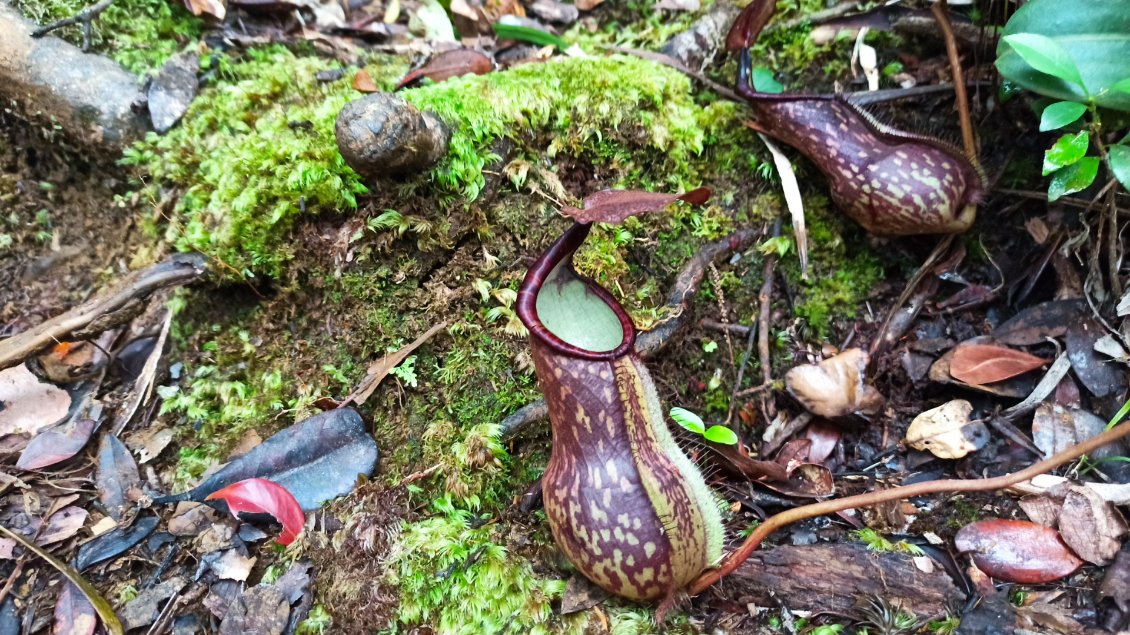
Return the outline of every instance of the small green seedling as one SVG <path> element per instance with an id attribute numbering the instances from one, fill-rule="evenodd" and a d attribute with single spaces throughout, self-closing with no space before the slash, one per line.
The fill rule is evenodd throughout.
<path id="1" fill-rule="evenodd" d="M 706 428 L 702 419 L 696 414 L 680 407 L 673 407 L 670 411 L 670 417 L 682 427 L 698 435 L 709 441 L 726 445 L 736 445 L 738 441 L 737 435 L 730 429 L 724 426 L 716 425 Z"/>

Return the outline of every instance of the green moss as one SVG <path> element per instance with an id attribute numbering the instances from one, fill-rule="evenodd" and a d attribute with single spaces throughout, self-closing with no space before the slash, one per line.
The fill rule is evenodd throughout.
<path id="1" fill-rule="evenodd" d="M 199 37 L 204 23 L 189 13 L 179 1 L 157 0 L 117 0 L 94 21 L 91 34 L 92 51 L 105 53 L 133 73 L 142 74 L 159 68 L 171 55 Z M 86 0 L 14 0 L 14 5 L 29 18 L 42 25 L 75 15 L 92 4 Z M 78 45 L 82 43 L 81 26 L 72 25 L 52 33 Z"/>
<path id="2" fill-rule="evenodd" d="M 803 318 L 811 335 L 818 340 L 828 340 L 835 319 L 853 319 L 877 282 L 883 278 L 884 270 L 880 256 L 867 246 L 862 230 L 843 217 L 839 211 L 820 198 L 810 197 L 805 203 L 810 269 L 808 279 L 802 281 L 797 257 L 791 254 L 782 261 L 782 270 L 799 290 L 795 312 L 798 317 Z"/>
<path id="3" fill-rule="evenodd" d="M 584 621 L 577 618 L 562 618 L 554 614 L 550 603 L 564 592 L 565 581 L 536 575 L 528 562 L 511 556 L 497 534 L 499 525 L 485 523 L 485 519 L 454 507 L 445 500 L 435 503 L 436 516 L 403 525 L 399 544 L 388 559 L 390 581 L 400 589 L 399 623 L 404 626 L 429 624 L 443 635 L 513 633 L 541 633 L 560 632 L 564 622 Z"/>
<path id="4" fill-rule="evenodd" d="M 641 59 L 625 57 L 560 58 L 483 76 L 459 78 L 402 93 L 409 101 L 438 115 L 454 129 L 448 154 L 433 171 L 399 186 L 399 198 L 431 196 L 442 217 L 426 219 L 390 209 L 369 220 L 369 230 L 431 237 L 458 200 L 473 201 L 485 185 L 484 170 L 498 161 L 498 142 L 503 139 L 539 163 L 567 157 L 598 168 L 612 184 L 672 190 L 696 187 L 713 176 L 732 173 L 746 158 L 740 148 L 749 147 L 750 135 L 742 126 L 734 103 L 696 103 L 687 78 L 672 70 Z M 345 80 L 326 84 L 316 81 L 315 72 L 333 67 L 333 62 L 295 55 L 279 46 L 249 51 L 241 61 L 218 56 L 219 80 L 198 97 L 178 127 L 165 136 L 152 135 L 126 153 L 122 162 L 142 168 L 139 176 L 148 183 L 148 198 L 156 200 L 167 187 L 179 194 L 171 217 L 151 220 L 152 227 L 165 220 L 164 237 L 181 250 L 198 250 L 221 259 L 233 273 L 278 276 L 292 255 L 287 237 L 301 215 L 353 210 L 367 188 L 339 155 L 333 135 L 334 120 L 342 105 L 360 95 Z M 387 63 L 369 73 L 386 86 L 404 70 L 400 63 Z M 704 234 L 718 233 L 720 226 L 713 218 L 703 229 Z"/>

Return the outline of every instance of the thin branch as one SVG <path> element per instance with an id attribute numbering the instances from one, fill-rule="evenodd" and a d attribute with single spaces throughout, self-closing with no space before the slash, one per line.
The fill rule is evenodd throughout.
<path id="1" fill-rule="evenodd" d="M 755 529 L 738 549 L 725 558 L 718 568 L 705 572 L 687 588 L 690 595 L 697 595 L 736 570 L 768 536 L 778 529 L 802 520 L 835 513 L 854 508 L 867 507 L 889 502 L 933 494 L 951 492 L 977 492 L 1001 490 L 1053 470 L 1111 443 L 1130 435 L 1130 422 L 1126 422 L 1086 441 L 1075 445 L 1047 459 L 1018 472 L 989 479 L 967 479 L 933 480 L 832 500 L 824 501 L 784 511 L 769 518 Z"/>
<path id="2" fill-rule="evenodd" d="M 145 269 L 132 273 L 108 291 L 91 299 L 63 314 L 50 319 L 29 330 L 0 341 L 0 370 L 11 367 L 22 362 L 39 351 L 49 347 L 76 333 L 91 333 L 100 332 L 114 326 L 114 314 L 145 298 L 158 289 L 187 284 L 200 278 L 206 271 L 205 259 L 200 254 L 179 254 Z"/>
<path id="3" fill-rule="evenodd" d="M 976 166 L 980 166 L 969 108 L 969 102 L 959 55 L 945 0 L 939 0 L 930 7 L 942 32 L 951 68 L 956 103 L 957 105 L 964 149 L 968 159 Z"/>
<path id="4" fill-rule="evenodd" d="M 83 41 L 82 52 L 88 52 L 91 45 L 92 21 L 113 4 L 114 0 L 101 0 L 97 3 L 72 16 L 39 28 L 33 31 L 31 35 L 34 38 L 39 38 L 58 29 L 80 23 L 82 24 Z"/>

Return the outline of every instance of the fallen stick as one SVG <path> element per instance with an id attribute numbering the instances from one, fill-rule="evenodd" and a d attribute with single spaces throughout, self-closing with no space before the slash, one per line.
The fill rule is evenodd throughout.
<path id="1" fill-rule="evenodd" d="M 175 255 L 166 260 L 130 274 L 111 289 L 58 316 L 50 319 L 26 331 L 0 341 L 0 370 L 15 366 L 38 352 L 76 335 L 80 337 L 93 335 L 120 323 L 121 311 L 141 301 L 158 289 L 190 283 L 200 278 L 206 271 L 206 262 L 203 255 L 191 253 Z"/>

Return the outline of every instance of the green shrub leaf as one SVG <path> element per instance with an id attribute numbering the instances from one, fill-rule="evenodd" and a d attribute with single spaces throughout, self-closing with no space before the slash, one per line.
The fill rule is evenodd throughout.
<path id="1" fill-rule="evenodd" d="M 1068 52 L 1056 41 L 1046 36 L 1035 33 L 1020 33 L 1004 37 L 1003 40 L 1014 49 L 1021 58 L 1036 70 L 1070 82 L 1085 88 L 1078 68 Z"/>
<path id="2" fill-rule="evenodd" d="M 1076 163 L 1086 155 L 1089 143 L 1089 133 L 1084 130 L 1077 133 L 1064 135 L 1049 149 L 1045 153 L 1043 165 L 1043 175 L 1046 176 L 1062 168 Z"/>
<path id="3" fill-rule="evenodd" d="M 1052 202 L 1064 195 L 1080 191 L 1089 186 L 1097 175 L 1099 161 L 1098 157 L 1086 157 L 1073 164 L 1063 168 L 1054 174 L 1048 189 L 1048 201 Z"/>
<path id="4" fill-rule="evenodd" d="M 712 426 L 703 433 L 704 438 L 713 442 L 726 445 L 736 445 L 738 441 L 737 435 L 730 429 L 726 427 L 718 425 Z"/>
<path id="5" fill-rule="evenodd" d="M 1039 131 L 1047 131 L 1061 128 L 1078 120 L 1087 109 L 1085 105 L 1080 103 L 1064 101 L 1051 104 L 1042 112 Z"/>
<path id="6" fill-rule="evenodd" d="M 669 413 L 670 417 L 678 424 L 689 431 L 702 435 L 705 433 L 705 426 L 701 418 L 696 414 L 680 407 L 672 407 Z"/>
<path id="7" fill-rule="evenodd" d="M 1130 78 L 1126 78 L 1110 86 L 1109 90 L 1113 92 L 1119 92 L 1123 93 L 1130 94 Z"/>
<path id="8" fill-rule="evenodd" d="M 1091 102 L 1101 108 L 1130 112 L 1130 92 L 1122 81 L 1130 78 L 1130 14 L 1125 1 L 1095 0 L 1030 0 L 1014 13 L 1005 26 L 997 51 L 996 65 L 1003 79 L 1039 94 L 1061 101 Z"/>
<path id="9" fill-rule="evenodd" d="M 1108 163 L 1111 170 L 1117 180 L 1121 183 L 1124 188 L 1130 190 L 1130 147 L 1120 144 L 1116 144 L 1109 147 Z"/>

